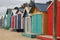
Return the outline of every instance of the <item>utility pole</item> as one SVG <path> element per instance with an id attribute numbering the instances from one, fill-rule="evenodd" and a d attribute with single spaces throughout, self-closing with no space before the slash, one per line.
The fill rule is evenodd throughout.
<path id="1" fill-rule="evenodd" d="M 57 35 L 56 37 L 57 30 L 56 32 L 57 22 L 57 0 L 54 0 L 54 32 L 53 37 L 54 35 L 54 40 L 57 40 Z"/>

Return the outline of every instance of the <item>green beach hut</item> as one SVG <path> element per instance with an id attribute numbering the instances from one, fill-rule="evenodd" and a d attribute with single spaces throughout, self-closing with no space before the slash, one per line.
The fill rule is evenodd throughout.
<path id="1" fill-rule="evenodd" d="M 4 17 L 4 28 L 9 29 L 11 26 L 11 16 L 12 12 L 11 9 L 7 9 L 6 13 Z"/>

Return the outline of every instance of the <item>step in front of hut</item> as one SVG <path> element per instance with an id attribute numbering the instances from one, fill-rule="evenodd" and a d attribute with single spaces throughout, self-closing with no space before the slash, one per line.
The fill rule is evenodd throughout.
<path id="1" fill-rule="evenodd" d="M 10 26 L 3 27 L 6 29 L 9 30 L 10 28 Z"/>
<path id="2" fill-rule="evenodd" d="M 24 32 L 24 29 L 16 29 L 17 32 Z"/>
<path id="3" fill-rule="evenodd" d="M 53 36 L 45 35 L 37 35 L 36 37 L 37 39 L 48 40 L 54 40 Z M 57 37 L 57 40 L 60 40 L 60 37 Z"/>
<path id="4" fill-rule="evenodd" d="M 32 38 L 36 38 L 36 34 L 30 33 L 23 33 L 22 36 L 24 36 Z"/>

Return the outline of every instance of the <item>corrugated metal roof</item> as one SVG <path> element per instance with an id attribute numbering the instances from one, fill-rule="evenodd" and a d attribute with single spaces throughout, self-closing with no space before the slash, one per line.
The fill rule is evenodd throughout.
<path id="1" fill-rule="evenodd" d="M 35 3 L 35 5 L 39 11 L 47 12 L 47 7 L 50 5 L 46 3 L 47 4 L 39 3 Z"/>

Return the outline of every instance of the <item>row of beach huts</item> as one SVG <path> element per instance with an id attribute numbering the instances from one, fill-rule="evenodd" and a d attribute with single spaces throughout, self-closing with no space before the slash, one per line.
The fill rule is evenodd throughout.
<path id="1" fill-rule="evenodd" d="M 4 17 L 4 26 L 2 26 L 6 29 L 10 29 L 11 31 L 24 32 L 20 35 L 32 38 L 36 38 L 44 40 L 53 40 L 54 38 L 53 37 L 54 31 L 53 33 L 54 29 L 53 31 L 54 27 L 53 28 L 54 21 L 53 23 L 54 19 L 54 2 L 50 1 L 49 1 L 46 3 L 36 3 L 32 0 L 31 0 L 29 4 L 27 3 L 24 4 L 20 7 L 15 7 L 14 9 L 8 8 Z M 57 23 L 56 26 L 57 24 L 56 28 L 56 32 L 57 40 L 60 40 L 60 1 L 57 1 L 57 17 L 56 21 L 57 19 Z"/>

